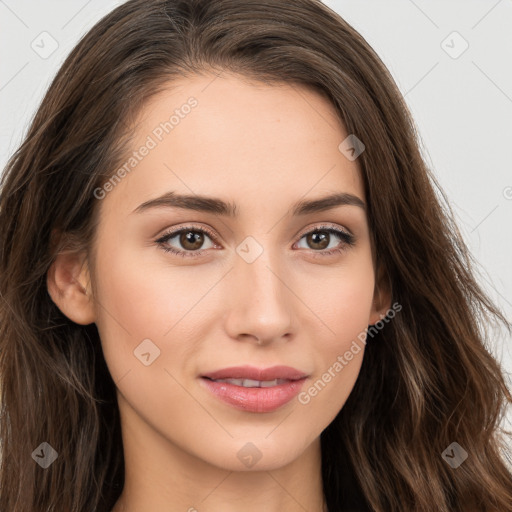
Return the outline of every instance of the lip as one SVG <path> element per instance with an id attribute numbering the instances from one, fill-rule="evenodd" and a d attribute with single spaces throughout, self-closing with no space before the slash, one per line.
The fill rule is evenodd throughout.
<path id="1" fill-rule="evenodd" d="M 259 413 L 275 411 L 291 401 L 300 391 L 308 375 L 296 369 L 288 366 L 277 366 L 261 369 L 249 366 L 240 366 L 222 369 L 202 375 L 200 380 L 203 386 L 220 400 L 240 410 Z M 258 387 L 248 388 L 224 382 L 215 382 L 211 379 L 241 379 L 239 378 L 263 381 L 269 381 L 277 379 L 287 380 L 287 382 L 270 387 Z"/>

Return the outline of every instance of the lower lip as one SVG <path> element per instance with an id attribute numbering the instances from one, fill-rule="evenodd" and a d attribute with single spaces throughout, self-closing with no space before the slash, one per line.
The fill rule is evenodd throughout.
<path id="1" fill-rule="evenodd" d="M 209 391 L 223 401 L 241 410 L 249 412 L 271 412 L 281 407 L 292 400 L 300 391 L 307 377 L 303 379 L 292 381 L 271 387 L 263 388 L 248 388 L 227 383 L 215 382 L 206 378 L 200 378 Z"/>

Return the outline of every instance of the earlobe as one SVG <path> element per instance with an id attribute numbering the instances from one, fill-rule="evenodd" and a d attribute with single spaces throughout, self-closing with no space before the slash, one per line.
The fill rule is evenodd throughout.
<path id="1" fill-rule="evenodd" d="M 89 270 L 84 255 L 76 252 L 67 251 L 59 253 L 52 264 L 47 273 L 47 286 L 48 292 L 53 301 L 65 316 L 77 324 L 86 325 L 93 323 L 95 319 L 94 307 L 90 285 Z"/>

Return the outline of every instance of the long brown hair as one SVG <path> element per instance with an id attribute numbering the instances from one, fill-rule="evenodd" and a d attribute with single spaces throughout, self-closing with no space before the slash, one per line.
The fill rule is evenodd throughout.
<path id="1" fill-rule="evenodd" d="M 487 348 L 491 337 L 488 326 L 501 323 L 510 331 L 512 327 L 476 282 L 473 260 L 458 231 L 446 198 L 421 156 L 415 125 L 400 93 L 387 69 L 366 41 L 338 15 L 317 0 L 129 0 L 98 22 L 75 47 L 52 82 L 31 124 L 27 136 L 6 166 L 0 188 L 0 335 L 1 433 L 0 510 L 14 512 L 54 511 L 109 512 L 123 488 L 124 464 L 115 386 L 104 362 L 97 327 L 77 325 L 60 313 L 46 290 L 46 274 L 59 250 L 90 249 L 96 228 L 98 203 L 93 191 L 104 183 L 122 161 L 129 139 L 131 122 L 148 99 L 175 79 L 192 73 L 231 72 L 270 84 L 286 83 L 311 87 L 332 102 L 347 130 L 366 145 L 358 160 L 365 187 L 369 223 L 375 252 L 392 285 L 392 301 L 402 305 L 400 313 L 368 340 L 360 375 L 344 407 L 321 435 L 324 492 L 330 512 L 360 509 L 397 512 L 512 511 L 512 475 L 500 454 L 506 439 L 499 426 L 507 403 L 512 401 L 499 365 Z M 32 455 L 46 441 L 58 454 L 56 461 L 43 470 Z M 442 454 L 455 442 L 469 454 L 466 460 L 454 469 Z M 50 235 L 57 231 L 65 234 L 56 244 Z"/>

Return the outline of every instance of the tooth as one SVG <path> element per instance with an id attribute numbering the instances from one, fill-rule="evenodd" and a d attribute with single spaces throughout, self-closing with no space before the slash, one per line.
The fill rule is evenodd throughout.
<path id="1" fill-rule="evenodd" d="M 244 379 L 242 384 L 241 385 L 245 387 L 260 387 L 260 381 L 256 380 L 246 379 Z"/>
<path id="2" fill-rule="evenodd" d="M 223 383 L 227 383 L 239 386 L 242 386 L 243 379 L 215 379 L 215 382 Z"/>
<path id="3" fill-rule="evenodd" d="M 227 383 L 238 386 L 243 387 L 251 388 L 256 387 L 272 387 L 283 384 L 289 381 L 286 379 L 275 379 L 271 381 L 261 381 L 249 379 L 231 379 L 214 379 L 215 382 L 222 383 Z"/>

